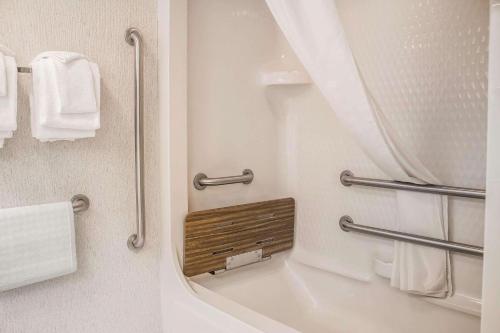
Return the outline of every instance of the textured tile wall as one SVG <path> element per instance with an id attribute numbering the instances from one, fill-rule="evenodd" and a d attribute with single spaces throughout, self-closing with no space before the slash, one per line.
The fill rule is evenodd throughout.
<path id="1" fill-rule="evenodd" d="M 488 1 L 456 0 L 425 1 L 409 0 L 398 1 L 374 0 L 338 1 L 337 3 L 349 42 L 367 86 L 388 118 L 405 142 L 445 184 L 484 188 L 486 163 Z M 295 121 L 294 144 L 297 148 L 292 165 L 296 166 L 297 205 L 299 209 L 297 246 L 305 251 L 324 258 L 361 276 L 371 273 L 372 259 L 376 252 L 384 250 L 384 241 L 359 235 L 345 234 L 339 230 L 337 222 L 340 215 L 349 214 L 360 223 L 384 227 L 395 227 L 394 192 L 379 189 L 343 188 L 338 182 L 338 174 L 344 169 L 350 169 L 359 176 L 384 177 L 359 149 L 345 129 L 341 128 L 334 114 L 320 99 L 316 90 L 312 87 L 304 97 L 295 98 L 292 109 L 296 111 L 289 117 Z M 450 226 L 452 238 L 456 241 L 483 245 L 484 201 L 452 198 L 450 202 Z M 454 254 L 453 259 L 454 278 L 458 292 L 480 298 L 482 260 Z"/>
<path id="2" fill-rule="evenodd" d="M 161 323 L 158 272 L 159 241 L 157 152 L 158 148 L 156 74 L 156 1 L 110 0 L 79 1 L 75 0 L 18 0 L 14 1 L 0 1 L 0 42 L 14 50 L 20 65 L 26 65 L 40 52 L 50 50 L 66 50 L 84 53 L 99 64 L 102 77 L 102 127 L 97 133 L 96 138 L 69 143 L 42 144 L 32 138 L 30 132 L 28 101 L 30 75 L 22 75 L 19 79 L 19 130 L 0 152 L 0 208 L 66 200 L 76 193 L 87 193 L 92 203 L 91 210 L 79 217 L 76 223 L 78 270 L 75 274 L 0 294 L 0 332 L 159 332 Z M 128 251 L 126 240 L 135 227 L 133 116 L 133 48 L 124 42 L 124 31 L 131 26 L 137 26 L 143 34 L 145 42 L 145 77 L 146 171 L 147 211 L 148 223 L 146 247 L 139 253 Z"/>

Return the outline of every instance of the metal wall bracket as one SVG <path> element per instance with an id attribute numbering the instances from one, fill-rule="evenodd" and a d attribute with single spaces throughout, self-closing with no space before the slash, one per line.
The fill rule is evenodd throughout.
<path id="1" fill-rule="evenodd" d="M 263 249 L 252 251 L 229 257 L 226 258 L 226 270 L 229 270 L 255 263 L 265 260 L 263 257 Z M 266 257 L 269 258 L 271 257 Z"/>

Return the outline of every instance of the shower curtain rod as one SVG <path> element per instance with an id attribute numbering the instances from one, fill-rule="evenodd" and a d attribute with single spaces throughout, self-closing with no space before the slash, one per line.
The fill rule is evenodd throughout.
<path id="1" fill-rule="evenodd" d="M 485 199 L 486 195 L 484 189 L 480 189 L 466 188 L 447 186 L 426 184 L 422 185 L 410 183 L 369 178 L 355 177 L 353 173 L 348 170 L 344 170 L 340 176 L 341 183 L 345 186 L 357 185 L 383 188 L 408 191 L 428 193 L 461 197 L 480 199 Z"/>
<path id="2" fill-rule="evenodd" d="M 484 252 L 483 248 L 481 247 L 434 238 L 421 236 L 395 231 L 355 224 L 353 219 L 349 216 L 346 215 L 341 218 L 339 222 L 340 228 L 344 231 L 348 232 L 351 231 L 395 240 L 402 241 L 435 248 L 482 257 Z"/>

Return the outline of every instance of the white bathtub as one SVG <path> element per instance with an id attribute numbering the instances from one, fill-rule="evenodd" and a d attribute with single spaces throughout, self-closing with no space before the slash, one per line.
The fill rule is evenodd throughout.
<path id="1" fill-rule="evenodd" d="M 398 333 L 403 332 L 408 333 L 479 332 L 479 318 L 427 303 L 417 297 L 405 294 L 390 288 L 386 279 L 376 278 L 369 282 L 363 282 L 306 266 L 293 260 L 286 254 L 274 255 L 271 260 L 215 275 L 205 274 L 190 279 L 191 285 L 200 298 L 265 332 L 327 332 Z"/>

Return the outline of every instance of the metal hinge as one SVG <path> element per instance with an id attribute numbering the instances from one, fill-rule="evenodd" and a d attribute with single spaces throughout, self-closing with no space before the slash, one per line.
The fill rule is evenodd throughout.
<path id="1" fill-rule="evenodd" d="M 221 273 L 225 271 L 230 270 L 244 266 L 264 261 L 271 259 L 271 256 L 263 257 L 263 250 L 261 249 L 243 253 L 238 255 L 232 256 L 226 258 L 226 268 L 217 271 L 209 272 L 212 274 L 216 274 Z"/>

